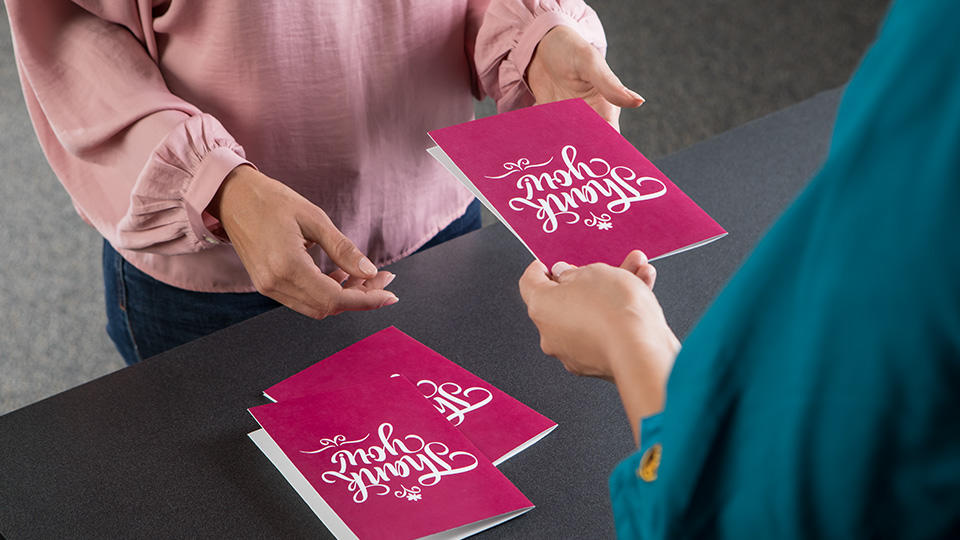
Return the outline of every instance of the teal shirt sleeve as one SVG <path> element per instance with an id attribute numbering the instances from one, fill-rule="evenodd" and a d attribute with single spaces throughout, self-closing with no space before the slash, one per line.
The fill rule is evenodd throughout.
<path id="1" fill-rule="evenodd" d="M 649 477 L 645 478 L 640 469 L 646 460 L 653 456 L 653 448 L 660 444 L 660 431 L 662 423 L 662 414 L 656 414 L 642 420 L 640 424 L 640 450 L 619 463 L 611 475 L 609 483 L 613 513 L 617 518 L 615 522 L 618 538 L 647 537 L 657 537 L 654 531 L 657 526 L 657 510 L 654 497 L 648 494 L 655 486 L 656 479 Z M 654 463 L 653 472 L 658 475 L 658 467 Z M 660 455 L 655 458 L 659 461 Z"/>
<path id="2" fill-rule="evenodd" d="M 848 85 L 838 112 L 830 151 L 823 168 L 762 241 L 686 340 L 668 384 L 666 406 L 644 447 L 616 468 L 609 483 L 618 533 L 622 538 L 941 538 L 960 532 L 960 29 L 960 2 L 939 0 L 899 0 L 891 8 L 876 41 Z M 648 443 L 663 445 L 657 479 L 648 482 L 636 475 Z"/>

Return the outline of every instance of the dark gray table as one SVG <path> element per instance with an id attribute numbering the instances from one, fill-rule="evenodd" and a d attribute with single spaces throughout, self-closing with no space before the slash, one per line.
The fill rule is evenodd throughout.
<path id="1" fill-rule="evenodd" d="M 0 417 L 0 531 L 9 538 L 118 537 L 325 537 L 326 529 L 245 435 L 257 426 L 245 408 L 262 403 L 261 390 L 385 326 L 394 325 L 558 422 L 559 428 L 542 441 L 503 464 L 501 470 L 538 506 L 533 512 L 483 533 L 486 538 L 597 538 L 614 536 L 607 491 L 607 476 L 617 462 L 633 450 L 631 434 L 614 388 L 603 382 L 570 376 L 559 363 L 541 354 L 535 329 L 527 317 L 515 283 L 532 256 L 499 224 L 479 231 L 394 264 L 399 304 L 371 313 L 350 313 L 316 322 L 282 308 L 32 405 Z M 658 262 L 657 293 L 669 321 L 680 337 L 686 334 L 761 235 L 818 167 L 825 154 L 839 93 L 833 90 L 657 161 L 659 167 L 731 233 L 711 245 Z"/>

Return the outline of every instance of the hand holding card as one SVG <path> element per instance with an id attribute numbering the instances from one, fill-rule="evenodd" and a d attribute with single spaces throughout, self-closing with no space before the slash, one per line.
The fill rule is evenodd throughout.
<path id="1" fill-rule="evenodd" d="M 601 261 L 616 267 L 631 250 L 640 249 L 652 260 L 699 246 L 726 235 L 725 231 L 580 98 L 526 108 L 429 132 L 438 146 L 428 150 L 487 206 L 548 268 L 560 260 L 579 266 Z"/>

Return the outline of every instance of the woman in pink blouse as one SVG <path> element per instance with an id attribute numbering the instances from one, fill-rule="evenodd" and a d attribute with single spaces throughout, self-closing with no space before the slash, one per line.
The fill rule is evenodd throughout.
<path id="1" fill-rule="evenodd" d="M 103 234 L 108 331 L 129 364 L 276 306 L 275 300 L 315 319 L 347 310 L 375 309 L 398 301 L 386 288 L 394 275 L 377 269 L 424 246 L 478 226 L 476 203 L 426 152 L 427 131 L 472 119 L 474 97 L 493 96 L 501 110 L 572 97 L 584 97 L 614 125 L 621 106 L 636 107 L 644 100 L 621 84 L 603 61 L 604 35 L 595 13 L 580 0 L 510 0 L 242 2 L 231 0 L 6 0 L 26 103 L 44 152 L 82 218 Z"/>

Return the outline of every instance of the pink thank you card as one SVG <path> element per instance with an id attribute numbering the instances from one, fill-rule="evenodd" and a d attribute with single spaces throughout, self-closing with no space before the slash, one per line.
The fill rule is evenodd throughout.
<path id="1" fill-rule="evenodd" d="M 264 393 L 270 399 L 279 402 L 349 385 L 384 380 L 401 375 L 412 381 L 438 412 L 444 416 L 480 449 L 494 464 L 499 464 L 540 439 L 556 427 L 555 423 L 394 327 L 388 327 L 344 349 L 267 389 Z"/>
<path id="2" fill-rule="evenodd" d="M 419 538 L 435 534 L 444 538 L 463 538 L 529 511 L 533 506 L 465 436 L 439 414 L 406 378 L 373 379 L 363 384 L 249 409 L 262 428 L 249 436 L 268 457 L 337 538 Z"/>
<path id="3" fill-rule="evenodd" d="M 603 262 L 618 266 L 630 250 L 642 249 L 651 260 L 703 245 L 727 233 L 599 115 L 581 99 L 574 99 L 525 108 L 429 132 L 438 146 L 427 150 L 465 185 L 548 267 L 560 260 L 576 265 Z"/>

